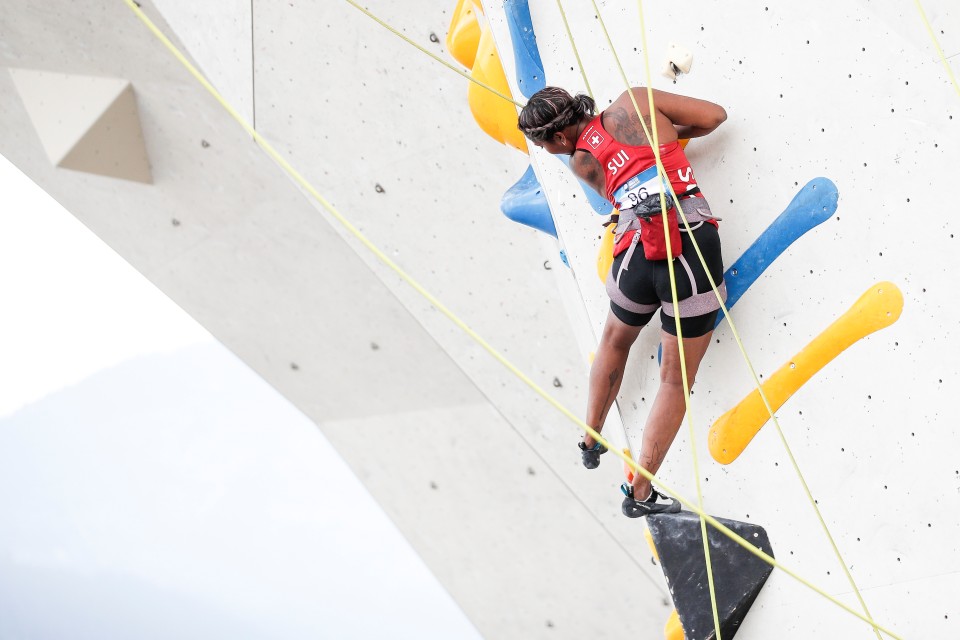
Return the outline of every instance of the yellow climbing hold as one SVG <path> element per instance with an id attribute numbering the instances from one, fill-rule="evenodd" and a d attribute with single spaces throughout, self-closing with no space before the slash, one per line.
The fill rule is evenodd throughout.
<path id="1" fill-rule="evenodd" d="M 454 11 L 446 41 L 447 49 L 456 60 L 469 69 L 473 67 L 479 45 L 481 30 L 478 15 L 483 13 L 482 5 L 474 0 L 459 0 Z"/>
<path id="2" fill-rule="evenodd" d="M 682 626 L 677 610 L 675 608 L 671 613 L 664 627 L 664 633 L 666 640 L 684 640 L 685 637 Z"/>
<path id="3" fill-rule="evenodd" d="M 881 282 L 874 285 L 861 296 L 852 307 L 770 377 L 761 387 L 770 405 L 770 411 L 766 407 L 760 394 L 756 389 L 714 423 L 709 434 L 709 449 L 714 459 L 721 464 L 729 464 L 738 457 L 770 417 L 770 412 L 775 412 L 809 379 L 844 350 L 862 338 L 895 322 L 903 310 L 903 295 L 892 282 Z"/>
<path id="4" fill-rule="evenodd" d="M 602 235 L 601 242 L 597 257 L 597 273 L 602 283 L 605 282 L 610 271 L 613 260 L 614 238 L 614 225 L 610 224 L 605 227 Z"/>
<path id="5" fill-rule="evenodd" d="M 634 472 L 632 468 L 628 462 L 624 459 L 623 468 L 626 480 L 628 483 L 632 483 L 634 478 Z M 629 448 L 623 448 L 622 451 L 625 457 L 632 460 L 632 455 Z"/>
<path id="6" fill-rule="evenodd" d="M 483 88 L 471 82 L 468 92 L 468 100 L 472 114 L 482 130 L 495 139 L 526 153 L 527 147 L 524 136 L 517 128 L 517 111 L 513 104 Z M 488 85 L 507 96 L 512 96 L 501 61 L 497 53 L 491 30 L 485 27 L 481 32 L 479 45 L 471 76 L 475 79 Z"/>

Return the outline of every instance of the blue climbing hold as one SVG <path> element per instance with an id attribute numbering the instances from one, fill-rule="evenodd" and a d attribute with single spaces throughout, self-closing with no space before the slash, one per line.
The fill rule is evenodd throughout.
<path id="1" fill-rule="evenodd" d="M 832 216 L 837 209 L 839 195 L 836 185 L 826 177 L 818 177 L 807 183 L 795 196 L 786 208 L 724 274 L 728 297 L 726 303 L 728 309 L 734 306 L 743 294 L 784 251 L 803 235 Z M 717 326 L 724 318 L 722 310 L 716 321 Z"/>
<path id="2" fill-rule="evenodd" d="M 513 46 L 518 87 L 523 95 L 529 98 L 537 91 L 546 86 L 545 76 L 542 62 L 536 42 L 536 38 L 533 28 L 528 0 L 505 0 L 503 5 Z"/>
<path id="3" fill-rule="evenodd" d="M 533 167 L 529 166 L 519 181 L 506 191 L 501 200 L 501 211 L 510 219 L 557 237 L 557 231 L 546 198 L 534 172 Z"/>

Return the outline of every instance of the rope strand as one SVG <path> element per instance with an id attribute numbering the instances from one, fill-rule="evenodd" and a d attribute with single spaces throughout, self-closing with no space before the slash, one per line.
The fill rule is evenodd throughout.
<path id="1" fill-rule="evenodd" d="M 688 426 L 697 495 L 698 510 L 703 511 L 703 501 L 695 434 L 689 390 L 689 379 L 686 365 L 677 287 L 673 260 L 667 259 L 667 263 L 671 292 L 671 301 L 677 328 L 678 348 L 685 407 L 685 415 Z M 596 1 L 591 0 L 596 15 L 627 92 L 635 109 L 644 132 L 651 144 L 661 183 L 669 184 L 660 156 L 657 127 L 652 125 L 653 133 L 646 126 L 632 89 Z M 711 611 L 717 640 L 721 640 L 720 624 L 708 537 L 705 519 L 701 514 L 700 519 L 702 541 L 710 595 Z M 666 195 L 661 187 L 660 192 L 661 220 L 664 232 L 667 254 L 673 255 L 667 218 Z M 641 35 L 643 39 L 643 53 L 647 68 L 647 91 L 650 113 L 655 113 L 649 75 L 649 68 L 642 9 L 641 10 Z M 689 237 L 693 241 L 693 234 L 689 232 Z M 678 201 L 674 192 L 674 203 Z"/>
<path id="2" fill-rule="evenodd" d="M 960 97 L 960 86 L 946 57 L 942 49 L 931 25 L 919 0 L 914 0 L 922 21 L 932 41 L 939 58 L 946 70 L 948 77 L 957 93 Z"/>
<path id="3" fill-rule="evenodd" d="M 576 45 L 564 10 L 562 5 L 561 0 L 556 0 L 558 10 L 570 43 L 588 94 L 591 98 L 595 98 L 587 77 L 584 66 L 581 59 Z"/>
<path id="4" fill-rule="evenodd" d="M 452 64 L 436 55 L 406 36 L 396 29 L 363 7 L 353 0 L 344 0 L 349 4 L 385 28 L 392 33 L 428 56 L 472 82 L 520 108 L 525 105 L 504 94 L 489 85 L 474 78 L 466 71 L 458 68 Z"/>
<path id="5" fill-rule="evenodd" d="M 727 319 L 745 361 L 753 377 L 755 385 L 773 422 L 799 480 L 839 563 L 866 614 L 866 618 L 874 627 L 874 631 L 879 639 L 879 631 L 827 525 L 796 461 L 777 418 L 768 400 L 734 323 L 698 245 L 690 230 L 690 226 L 679 206 L 678 213 L 682 220 L 716 297 Z M 595 1 L 592 0 L 600 24 L 616 61 L 617 65 L 641 124 L 648 138 L 654 141 L 652 145 L 658 169 L 662 179 L 676 202 L 677 198 L 660 159 L 655 130 L 652 135 L 647 128 L 626 75 L 613 47 L 612 41 L 606 28 Z M 647 52 L 645 29 L 642 28 L 643 50 L 647 73 L 647 89 L 649 106 L 651 114 L 655 113 L 649 73 L 649 58 Z M 638 0 L 641 24 L 643 28 L 643 13 L 642 0 Z M 677 313 L 677 301 L 673 299 L 675 317 L 679 317 Z M 686 385 L 686 369 L 682 368 L 685 389 Z M 685 364 L 681 345 L 681 365 Z M 669 248 L 669 235 L 665 230 L 666 240 Z M 673 277 L 672 264 L 670 267 L 671 281 Z M 712 581 L 712 576 L 708 570 L 708 580 Z M 663 197 L 661 193 L 661 207 L 663 208 Z M 709 550 L 705 548 L 705 553 L 709 555 Z M 674 289 L 672 295 L 677 295 Z M 716 624 L 716 610 L 714 610 Z"/>

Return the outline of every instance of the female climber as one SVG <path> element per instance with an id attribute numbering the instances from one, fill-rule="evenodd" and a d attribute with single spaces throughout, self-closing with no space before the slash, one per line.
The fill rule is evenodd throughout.
<path id="1" fill-rule="evenodd" d="M 561 88 L 547 87 L 533 94 L 519 116 L 518 127 L 530 141 L 551 153 L 571 156 L 570 166 L 574 173 L 617 207 L 614 258 L 605 287 L 612 302 L 590 373 L 586 423 L 599 432 L 620 388 L 629 351 L 644 326 L 660 309 L 662 354 L 659 386 L 644 428 L 638 463 L 652 474 L 656 474 L 681 425 L 686 410 L 680 362 L 679 342 L 667 260 L 673 260 L 679 309 L 679 319 L 688 383 L 691 387 L 710 340 L 720 305 L 689 236 L 694 237 L 721 296 L 726 299 L 718 226 L 699 187 L 679 140 L 707 135 L 727 119 L 725 110 L 717 104 L 653 89 L 654 110 L 651 114 L 646 88 L 632 88 L 637 107 L 626 91 L 604 111 L 596 115 L 594 100 L 582 94 L 573 96 Z M 634 474 L 632 485 L 624 483 L 623 514 L 635 518 L 654 513 L 677 512 L 681 508 L 675 498 L 668 502 L 641 474 Z M 606 449 L 587 434 L 580 443 L 583 465 L 593 470 Z M 661 161 L 677 198 L 675 203 L 657 173 L 653 147 L 655 130 Z M 669 226 L 665 232 L 661 214 L 661 201 L 667 206 Z M 682 209 L 690 230 L 677 221 L 676 206 Z M 667 253 L 666 233 L 670 236 L 672 253 Z"/>

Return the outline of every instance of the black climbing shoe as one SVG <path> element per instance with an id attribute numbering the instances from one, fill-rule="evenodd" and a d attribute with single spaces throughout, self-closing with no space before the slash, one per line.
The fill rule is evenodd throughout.
<path id="1" fill-rule="evenodd" d="M 642 517 L 653 514 L 666 514 L 679 513 L 681 510 L 681 504 L 674 498 L 668 498 L 654 489 L 646 502 L 634 499 L 633 486 L 628 483 L 622 483 L 621 490 L 625 496 L 622 506 L 622 511 L 624 515 L 630 518 L 635 518 Z M 657 503 L 658 497 L 665 501 L 669 499 L 671 503 Z"/>
<path id="2" fill-rule="evenodd" d="M 579 444 L 582 454 L 582 464 L 588 469 L 596 469 L 599 465 L 599 458 L 603 453 L 607 452 L 607 448 L 597 442 L 591 448 L 587 448 L 584 442 L 582 440 Z"/>

